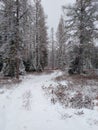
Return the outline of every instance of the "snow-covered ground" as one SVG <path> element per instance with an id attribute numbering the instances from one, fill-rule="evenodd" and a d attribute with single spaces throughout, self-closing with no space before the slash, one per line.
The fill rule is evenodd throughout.
<path id="1" fill-rule="evenodd" d="M 16 84 L 9 87 L 5 86 L 1 88 L 0 89 L 0 130 L 98 130 L 98 107 L 94 110 L 82 109 L 83 110 L 69 109 L 65 109 L 59 104 L 53 105 L 44 94 L 44 92 L 42 88 L 42 86 L 48 86 L 51 84 L 56 85 L 57 83 L 53 80 L 56 76 L 61 75 L 61 72 L 57 71 L 54 72 L 50 74 L 33 75 L 29 75 L 25 76 L 20 84 Z M 79 114 L 77 113 L 81 113 L 82 110 L 84 114 Z"/>

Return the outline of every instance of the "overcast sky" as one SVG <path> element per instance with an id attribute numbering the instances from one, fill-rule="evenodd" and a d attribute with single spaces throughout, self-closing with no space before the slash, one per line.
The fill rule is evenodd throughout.
<path id="1" fill-rule="evenodd" d="M 49 28 L 53 27 L 55 30 L 56 31 L 59 20 L 62 13 L 62 5 L 64 5 L 69 4 L 74 2 L 76 0 L 42 0 L 42 4 L 44 8 L 44 10 L 47 16 L 48 16 L 47 20 L 48 26 Z"/>

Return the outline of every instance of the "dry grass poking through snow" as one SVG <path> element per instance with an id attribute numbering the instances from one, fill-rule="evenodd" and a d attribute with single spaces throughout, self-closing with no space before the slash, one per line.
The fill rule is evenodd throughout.
<path id="1" fill-rule="evenodd" d="M 45 70 L 42 72 L 30 72 L 26 73 L 28 74 L 39 75 L 37 76 L 42 75 L 46 75 L 51 74 L 55 71 L 51 70 L 45 69 L 47 70 Z"/>
<path id="2" fill-rule="evenodd" d="M 4 88 L 4 87 L 8 89 L 12 88 L 14 84 L 14 86 L 15 86 L 21 83 L 22 81 L 20 78 L 19 80 L 15 78 L 0 78 L 0 88 Z"/>
<path id="3" fill-rule="evenodd" d="M 77 75 L 67 76 L 69 75 L 65 76 L 67 75 L 62 75 L 57 77 L 56 76 L 55 81 L 57 81 L 58 85 L 56 86 L 51 85 L 47 87 L 44 87 L 45 92 L 51 97 L 51 102 L 55 104 L 57 102 L 61 103 L 64 107 L 71 108 L 79 108 L 77 109 L 83 108 L 92 109 L 95 107 L 93 106 L 98 106 L 98 76 L 92 75 L 94 76 Z M 65 80 L 66 84 L 67 85 L 62 84 Z"/>

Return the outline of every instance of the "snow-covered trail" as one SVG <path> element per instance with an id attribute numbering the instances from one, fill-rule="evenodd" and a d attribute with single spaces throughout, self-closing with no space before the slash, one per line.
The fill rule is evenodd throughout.
<path id="1" fill-rule="evenodd" d="M 52 105 L 47 99 L 44 95 L 44 93 L 42 87 L 43 85 L 48 86 L 51 84 L 56 84 L 52 79 L 61 74 L 61 73 L 57 71 L 53 73 L 46 75 L 47 74 L 37 75 L 29 75 L 25 77 L 24 78 L 22 83 L 21 84 L 12 86 L 10 89 L 5 89 L 7 88 L 0 89 L 0 130 L 83 130 L 98 130 L 98 124 L 96 125 L 95 123 L 98 123 L 97 120 L 95 117 L 98 117 L 98 113 L 95 111 L 88 110 L 84 110 L 85 114 L 85 116 L 79 117 L 74 115 L 75 110 L 70 109 L 66 110 L 63 109 L 59 104 L 57 105 Z M 65 113 L 66 117 L 65 119 L 62 119 L 61 116 L 63 112 Z M 95 120 L 96 122 L 94 123 Z"/>

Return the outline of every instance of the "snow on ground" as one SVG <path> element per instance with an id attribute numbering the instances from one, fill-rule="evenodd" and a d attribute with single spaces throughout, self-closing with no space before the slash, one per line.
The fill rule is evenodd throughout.
<path id="1" fill-rule="evenodd" d="M 57 71 L 54 72 L 50 74 L 32 75 L 28 75 L 24 77 L 22 82 L 19 84 L 12 85 L 12 86 L 7 88 L 6 86 L 1 88 L 0 91 L 0 130 L 98 130 L 98 109 L 92 110 L 84 109 L 80 110 L 72 109 L 65 109 L 59 104 L 54 105 L 48 100 L 44 94 L 42 87 L 43 86 L 48 86 L 51 84 L 55 85 L 57 84 L 53 79 L 59 75 L 61 75 L 61 72 Z M 80 112 L 80 114 L 82 110 L 84 114 L 79 115 L 78 113 Z"/>

